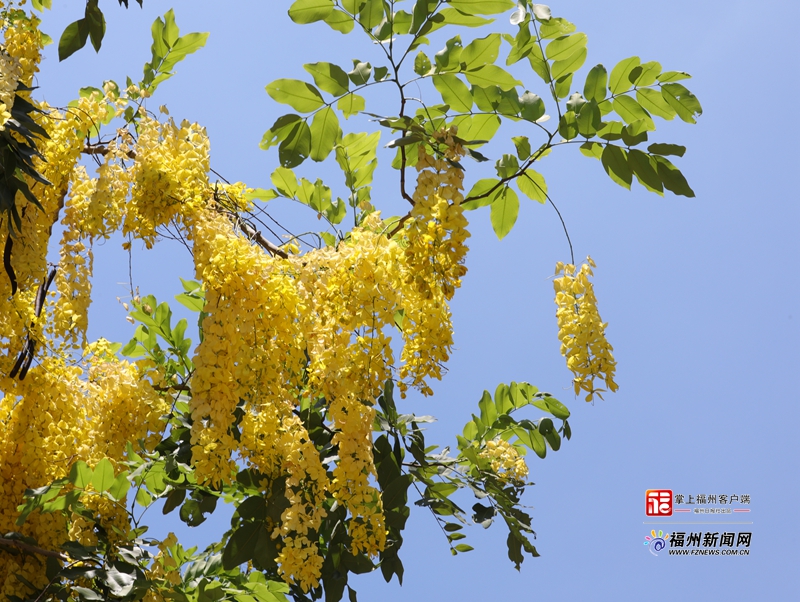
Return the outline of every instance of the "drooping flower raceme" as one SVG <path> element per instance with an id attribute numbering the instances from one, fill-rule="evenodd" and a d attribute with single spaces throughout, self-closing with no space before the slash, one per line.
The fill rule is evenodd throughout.
<path id="1" fill-rule="evenodd" d="M 574 375 L 573 383 L 576 396 L 583 390 L 586 394 L 585 401 L 592 401 L 595 395 L 602 399 L 601 393 L 607 391 L 615 391 L 619 388 L 614 379 L 616 362 L 612 354 L 613 348 L 608 342 L 605 335 L 606 323 L 602 322 L 597 307 L 597 301 L 590 278 L 593 274 L 592 268 L 597 266 L 590 257 L 577 271 L 574 265 L 559 262 L 556 267 L 556 278 L 554 279 L 555 301 L 558 307 L 556 313 L 559 329 L 558 337 L 561 342 L 561 352 L 567 359 L 567 366 Z M 595 384 L 596 379 L 602 381 L 606 388 L 598 388 Z"/>

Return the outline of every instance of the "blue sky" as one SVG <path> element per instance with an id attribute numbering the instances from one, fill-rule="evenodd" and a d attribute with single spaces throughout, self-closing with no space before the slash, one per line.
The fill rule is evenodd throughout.
<path id="1" fill-rule="evenodd" d="M 716 596 L 726 600 L 787 599 L 798 587 L 798 524 L 794 515 L 799 487 L 798 399 L 800 260 L 797 124 L 793 107 L 798 94 L 796 31 L 800 10 L 791 0 L 646 3 L 627 0 L 552 3 L 553 14 L 567 18 L 589 36 L 589 58 L 574 87 L 593 64 L 613 65 L 632 54 L 693 75 L 687 84 L 705 108 L 696 125 L 660 122 L 658 140 L 686 145 L 689 151 L 678 163 L 698 197 L 658 197 L 637 186 L 629 193 L 609 180 L 598 162 L 581 156 L 574 148 L 558 149 L 539 166 L 566 221 L 578 261 L 589 253 L 597 263 L 595 288 L 618 363 L 619 392 L 593 405 L 572 398 L 569 373 L 558 350 L 551 278 L 556 261 L 568 261 L 569 249 L 553 209 L 524 201 L 516 227 L 502 242 L 495 239 L 486 207 L 471 214 L 469 272 L 453 304 L 456 350 L 433 399 L 408 401 L 408 410 L 438 416 L 428 441 L 449 445 L 475 409 L 482 391 L 513 380 L 530 382 L 560 398 L 572 411 L 573 439 L 545 459 L 529 458 L 533 486 L 524 503 L 532 506 L 540 559 L 527 558 L 518 574 L 507 559 L 501 528 L 469 530 L 474 552 L 452 557 L 432 517 L 414 507 L 404 548 L 405 586 L 386 585 L 377 573 L 353 580 L 361 600 L 456 599 L 558 597 L 590 600 Z M 109 34 L 99 55 L 87 48 L 60 65 L 51 45 L 37 83 L 50 104 L 66 104 L 82 86 L 139 76 L 150 53 L 150 23 L 173 6 L 182 32 L 210 31 L 208 46 L 179 65 L 175 77 L 162 85 L 149 108 L 166 103 L 172 116 L 205 124 L 212 140 L 212 167 L 227 178 L 265 187 L 278 156 L 256 148 L 263 133 L 285 109 L 270 101 L 263 87 L 278 77 L 305 77 L 301 64 L 323 60 L 345 65 L 353 58 L 377 60 L 377 49 L 357 35 L 341 36 L 322 25 L 296 26 L 285 16 L 289 1 L 231 3 L 145 0 L 143 11 L 133 2 L 128 12 L 104 1 Z M 659 487 L 685 494 L 750 494 L 750 514 L 704 521 L 743 520 L 753 525 L 684 525 L 684 531 L 752 531 L 751 551 L 748 557 L 653 557 L 642 544 L 651 527 L 644 524 L 644 492 Z M 115 298 L 127 292 L 127 259 L 113 242 L 96 251 L 96 296 L 91 315 L 92 335 L 127 340 L 132 333 Z M 190 257 L 177 246 L 154 253 L 136 252 L 133 265 L 134 284 L 164 300 L 181 291 L 178 276 L 191 277 Z M 56 39 L 67 23 L 80 16 L 78 3 L 61 3 L 45 16 L 44 29 Z M 372 195 L 378 205 L 397 196 L 391 172 L 385 168 Z M 268 210 L 281 220 L 316 220 L 276 201 Z M 206 542 L 206 531 L 226 528 L 226 519 L 215 517 L 189 537 Z M 486 176 L 492 168 L 468 162 L 468 180 Z M 314 166 L 302 172 L 336 178 L 329 166 Z M 382 113 L 388 98 L 377 95 L 367 109 Z M 532 92 L 545 93 L 531 72 L 523 77 Z M 357 132 L 373 126 L 355 118 L 344 124 Z M 173 516 L 152 528 L 175 529 Z M 465 40 L 485 35 L 474 29 L 463 33 Z M 506 128 L 498 140 L 522 133 Z M 701 522 L 692 515 L 670 521 Z"/>

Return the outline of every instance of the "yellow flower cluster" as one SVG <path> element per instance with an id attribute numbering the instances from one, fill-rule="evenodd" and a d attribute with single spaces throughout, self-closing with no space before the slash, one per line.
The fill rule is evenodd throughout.
<path id="1" fill-rule="evenodd" d="M 38 66 L 41 59 L 41 50 L 43 46 L 41 34 L 38 28 L 40 19 L 32 14 L 28 15 L 21 10 L 10 8 L 11 4 L 4 12 L 5 19 L 0 24 L 5 40 L 3 45 L 5 54 L 12 58 L 18 66 L 20 71 L 17 80 L 26 86 L 30 87 L 34 76 L 39 70 Z M 25 2 L 19 2 L 20 6 Z M 0 4 L 0 9 L 4 8 Z"/>
<path id="2" fill-rule="evenodd" d="M 602 399 L 601 393 L 608 390 L 614 392 L 619 388 L 614 379 L 616 362 L 612 354 L 613 348 L 608 342 L 605 335 L 606 323 L 602 322 L 597 307 L 597 301 L 590 278 L 593 274 L 592 268 L 596 266 L 590 256 L 578 271 L 574 265 L 559 262 L 556 267 L 556 278 L 554 279 L 555 301 L 558 307 L 556 314 L 559 328 L 558 338 L 561 342 L 561 352 L 567 359 L 567 366 L 574 375 L 573 380 L 575 395 L 582 391 L 587 393 L 585 401 L 592 401 L 595 394 Z M 595 388 L 595 378 L 604 381 L 606 388 Z"/>
<path id="3" fill-rule="evenodd" d="M 175 534 L 170 532 L 166 538 L 158 544 L 158 553 L 155 557 L 148 571 L 148 577 L 152 580 L 157 582 L 160 581 L 173 586 L 179 585 L 182 580 L 178 564 L 174 556 L 174 550 L 178 543 Z M 144 602 L 164 602 L 165 598 L 154 589 L 150 589 L 144 597 Z"/>
<path id="4" fill-rule="evenodd" d="M 448 359 L 453 342 L 451 317 L 448 304 L 467 269 L 463 264 L 468 248 L 464 242 L 470 235 L 466 228 L 468 223 L 461 205 L 463 198 L 463 171 L 454 164 L 463 156 L 463 149 L 453 140 L 454 130 L 444 130 L 438 133 L 439 140 L 446 145 L 445 155 L 439 159 L 431 156 L 422 144 L 419 149 L 417 186 L 413 195 L 414 205 L 407 229 L 408 244 L 405 250 L 404 276 L 407 286 L 403 334 L 405 343 L 402 355 L 400 390 L 404 394 L 409 385 L 419 388 L 426 395 L 431 395 L 432 391 L 425 381 L 427 377 L 441 378 L 443 365 Z"/>
<path id="5" fill-rule="evenodd" d="M 135 159 L 130 179 L 132 185 L 131 196 L 123 226 L 123 234 L 132 233 L 143 240 L 149 249 L 154 244 L 157 228 L 197 213 L 207 201 L 210 188 L 207 175 L 210 168 L 209 157 L 209 142 L 205 129 L 184 120 L 178 127 L 172 120 L 163 124 L 145 115 L 138 124 L 139 134 L 135 150 Z"/>
<path id="6" fill-rule="evenodd" d="M 35 538 L 42 548 L 56 550 L 69 536 L 88 543 L 93 543 L 92 526 L 78 518 L 67 525 L 60 514 L 33 514 L 20 529 L 15 525 L 25 489 L 41 487 L 66 476 L 75 460 L 84 460 L 92 467 L 106 455 L 114 462 L 124 459 L 126 442 L 150 437 L 151 450 L 153 443 L 152 434 L 163 428 L 160 418 L 169 408 L 144 377 L 141 367 L 113 359 L 104 340 L 88 347 L 95 351 L 85 367 L 67 365 L 62 359 L 44 354 L 22 382 L 0 375 L 0 418 L 0 532 L 20 531 Z M 32 583 L 41 587 L 47 583 L 43 564 L 35 557 L 14 556 L 0 550 L 0 595 L 19 595 L 19 582 L 14 575 L 18 572 Z M 104 526 L 113 537 L 114 526 L 123 534 L 129 527 L 124 507 L 96 497 L 85 500 L 102 518 Z"/>
<path id="7" fill-rule="evenodd" d="M 500 479 L 517 483 L 524 482 L 528 474 L 528 467 L 524 459 L 516 448 L 507 441 L 501 438 L 497 438 L 486 442 L 485 447 L 479 452 L 479 456 L 490 461 L 492 470 Z"/>
<path id="8" fill-rule="evenodd" d="M 119 113 L 120 102 L 109 85 L 106 94 L 84 98 L 63 114 L 42 105 L 47 115 L 37 117 L 51 137 L 40 145 L 46 160 L 35 166 L 53 185 L 31 187 L 44 208 L 42 212 L 19 200 L 23 223 L 11 256 L 20 289 L 12 296 L 9 280 L 0 272 L 0 418 L 0 489 L 0 532 L 13 530 L 23 491 L 65 476 L 74 461 L 81 459 L 93 465 L 106 456 L 116 464 L 125 457 L 126 442 L 144 440 L 153 446 L 168 405 L 152 383 L 161 377 L 146 364 L 118 361 L 106 341 L 85 344 L 91 289 L 93 241 L 120 230 L 153 246 L 160 227 L 174 223 L 193 244 L 196 275 L 206 289 L 202 341 L 196 348 L 191 382 L 192 441 L 197 480 L 218 485 L 231 482 L 242 462 L 259 469 L 270 485 L 285 478 L 286 509 L 270 533 L 279 546 L 279 570 L 284 579 L 306 591 L 318 586 L 322 564 L 318 534 L 330 499 L 347 508 L 352 553 L 376 556 L 386 546 L 386 529 L 372 452 L 376 400 L 386 380 L 397 379 L 404 394 L 410 386 L 430 395 L 429 379 L 440 378 L 453 344 L 449 303 L 465 272 L 467 225 L 462 206 L 463 173 L 456 163 L 464 153 L 447 129 L 436 135 L 437 158 L 420 149 L 414 207 L 407 223 L 391 240 L 378 212 L 371 213 L 340 245 L 284 258 L 268 255 L 239 232 L 236 215 L 251 208 L 241 183 L 212 189 L 208 182 L 209 145 L 205 130 L 193 123 L 159 122 L 145 115 L 138 123 L 136 140 L 124 129 L 102 149 L 103 159 L 94 178 L 78 163 L 87 133 L 106 118 L 109 105 Z M 0 89 L 0 102 L 9 97 L 12 83 L 30 81 L 39 58 L 40 38 L 34 19 L 5 24 L 6 88 Z M 92 544 L 89 522 L 49 514 L 31 517 L 23 529 L 44 547 L 54 549 L 68 536 Z M 336 455 L 331 476 L 297 413 L 302 404 L 323 404 Z M 47 274 L 46 256 L 52 228 L 63 209 L 63 232 L 55 290 L 40 316 L 34 316 L 34 295 Z M 19 594 L 11 576 L 17 570 L 36 586 L 44 583 L 41 565 L 0 552 L 0 585 L 4 594 Z M 37 362 L 23 382 L 7 376 L 26 334 L 37 342 Z M 120 509 L 98 498 L 92 507 L 123 534 L 129 527 Z M 176 580 L 165 542 L 152 576 Z M 402 315 L 402 356 L 396 360 L 391 338 L 398 315 Z M 64 358 L 79 350 L 84 357 L 71 366 Z M 502 464 L 502 474 L 522 474 L 520 469 Z M 5 243 L 8 224 L 0 223 L 0 243 Z"/>
<path id="9" fill-rule="evenodd" d="M 0 45 L 0 131 L 4 131 L 6 122 L 12 117 L 10 112 L 13 107 L 18 82 L 22 74 L 22 71 L 17 60 L 14 57 L 8 56 Z"/>

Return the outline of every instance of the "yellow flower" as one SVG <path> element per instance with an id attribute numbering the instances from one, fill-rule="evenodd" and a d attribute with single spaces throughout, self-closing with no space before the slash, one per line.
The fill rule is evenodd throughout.
<path id="1" fill-rule="evenodd" d="M 608 390 L 614 392 L 619 388 L 614 379 L 616 362 L 612 354 L 613 348 L 608 342 L 605 335 L 606 323 L 602 322 L 597 307 L 597 301 L 590 278 L 593 274 L 594 261 L 589 257 L 577 272 L 574 265 L 559 262 L 556 267 L 556 277 L 554 281 L 557 309 L 556 313 L 559 329 L 558 337 L 561 342 L 561 352 L 567 359 L 567 367 L 574 373 L 573 385 L 576 396 L 583 390 L 587 394 L 585 398 L 587 402 L 592 401 L 595 395 L 602 399 L 601 393 Z M 606 388 L 596 388 L 595 379 L 603 380 Z"/>

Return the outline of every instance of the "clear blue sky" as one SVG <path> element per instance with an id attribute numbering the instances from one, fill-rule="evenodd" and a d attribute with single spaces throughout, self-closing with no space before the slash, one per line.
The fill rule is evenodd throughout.
<path id="1" fill-rule="evenodd" d="M 405 586 L 385 585 L 378 573 L 353 580 L 361 600 L 513 599 L 660 600 L 714 597 L 721 600 L 790 599 L 798 592 L 798 470 L 800 463 L 798 393 L 800 321 L 798 147 L 797 3 L 790 0 L 641 2 L 577 0 L 552 4 L 553 13 L 568 19 L 589 36 L 588 67 L 601 62 L 609 68 L 631 54 L 694 75 L 687 85 L 704 104 L 699 124 L 667 123 L 659 140 L 687 145 L 688 153 L 677 162 L 698 195 L 695 199 L 623 190 L 607 178 L 598 162 L 580 156 L 574 148 L 559 149 L 541 163 L 551 194 L 566 219 L 578 259 L 590 254 L 597 261 L 596 292 L 618 363 L 619 392 L 592 406 L 573 398 L 557 340 L 550 278 L 556 261 L 568 261 L 568 248 L 553 209 L 526 202 L 514 231 L 499 243 L 491 231 L 487 208 L 473 213 L 469 273 L 453 304 L 457 350 L 433 400 L 409 402 L 410 410 L 440 417 L 428 439 L 448 445 L 474 410 L 482 391 L 512 380 L 527 380 L 557 396 L 572 409 L 573 439 L 545 460 L 530 458 L 533 487 L 525 502 L 532 507 L 540 559 L 527 558 L 518 574 L 507 560 L 502 530 L 473 528 L 469 534 L 476 551 L 453 558 L 432 517 L 415 507 L 404 546 Z M 213 167 L 227 178 L 265 187 L 278 158 L 256 148 L 262 134 L 285 109 L 271 102 L 263 87 L 278 77 L 303 77 L 302 63 L 325 60 L 345 65 L 352 58 L 377 61 L 377 49 L 356 35 L 342 36 L 322 25 L 296 26 L 285 16 L 290 1 L 198 2 L 145 0 L 143 11 L 132 1 L 128 12 L 107 0 L 108 37 L 99 55 L 87 48 L 60 65 L 51 45 L 38 82 L 51 104 L 66 104 L 82 86 L 139 76 L 149 56 L 151 22 L 173 6 L 182 32 L 211 31 L 207 47 L 180 64 L 177 75 L 160 87 L 150 109 L 166 103 L 172 116 L 200 122 L 209 128 Z M 644 491 L 663 487 L 685 494 L 748 494 L 752 512 L 729 520 L 753 521 L 746 526 L 684 526 L 685 531 L 729 530 L 753 532 L 749 557 L 653 557 L 644 546 Z M 92 335 L 126 340 L 132 334 L 114 297 L 126 293 L 127 263 L 116 242 L 98 250 Z M 176 246 L 157 254 L 138 251 L 134 257 L 134 283 L 166 300 L 179 291 L 178 276 L 191 277 L 189 257 Z M 56 2 L 56 10 L 46 15 L 44 27 L 55 39 L 82 8 L 78 2 Z M 372 195 L 378 204 L 397 195 L 387 169 Z M 299 213 L 275 204 L 274 216 L 293 221 Z M 302 173 L 336 177 L 331 168 L 311 166 Z M 468 163 L 471 182 L 492 169 Z M 524 77 L 531 91 L 545 95 L 533 73 Z M 388 112 L 379 95 L 368 109 Z M 178 518 L 171 516 L 156 527 L 174 529 Z M 203 528 L 227 528 L 222 516 Z M 462 33 L 465 40 L 485 35 L 476 30 Z M 499 133 L 501 140 L 525 131 Z M 350 121 L 354 130 L 370 124 Z"/>

